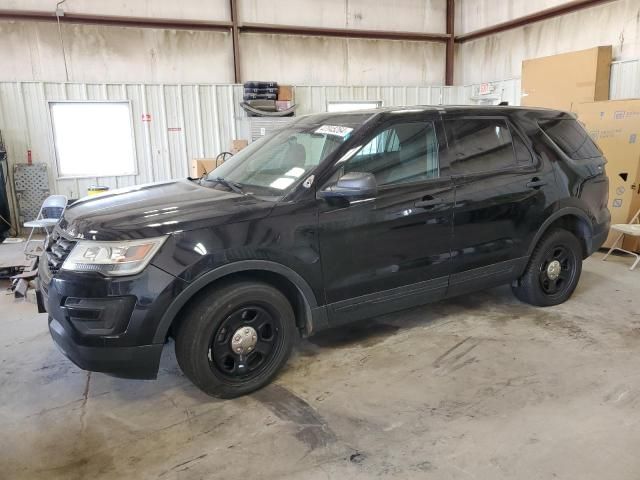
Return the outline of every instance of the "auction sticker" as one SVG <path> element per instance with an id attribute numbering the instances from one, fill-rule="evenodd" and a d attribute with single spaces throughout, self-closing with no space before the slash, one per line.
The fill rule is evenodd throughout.
<path id="1" fill-rule="evenodd" d="M 353 128 L 342 126 L 323 125 L 313 132 L 319 134 L 333 135 L 338 136 L 342 138 L 346 138 L 353 130 Z"/>

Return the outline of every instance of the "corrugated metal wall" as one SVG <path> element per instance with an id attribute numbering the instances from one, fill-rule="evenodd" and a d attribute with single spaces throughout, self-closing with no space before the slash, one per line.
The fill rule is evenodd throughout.
<path id="1" fill-rule="evenodd" d="M 493 91 L 486 95 L 480 93 L 481 84 L 475 84 L 456 87 L 457 91 L 457 104 L 481 104 L 483 100 L 491 101 L 495 104 L 506 101 L 510 105 L 520 105 L 521 99 L 521 83 L 520 78 L 492 82 L 487 83 L 492 87 Z"/>
<path id="2" fill-rule="evenodd" d="M 631 60 L 612 62 L 610 85 L 610 99 L 640 98 L 640 59 L 635 59 Z"/>
<path id="3" fill-rule="evenodd" d="M 384 106 L 429 105 L 438 105 L 456 103 L 458 87 L 421 86 L 296 86 L 295 95 L 296 103 L 300 105 L 297 114 L 306 114 L 316 112 L 326 111 L 326 105 L 328 101 L 371 100 L 381 100 Z"/>

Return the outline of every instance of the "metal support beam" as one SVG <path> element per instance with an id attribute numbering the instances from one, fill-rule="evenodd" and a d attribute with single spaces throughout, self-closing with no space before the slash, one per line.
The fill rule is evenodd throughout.
<path id="1" fill-rule="evenodd" d="M 234 83 L 241 83 L 240 55 L 239 42 L 239 30 L 237 8 L 237 0 L 230 0 L 230 10 L 232 29 L 233 59 L 234 69 Z"/>
<path id="2" fill-rule="evenodd" d="M 232 27 L 232 23 L 225 21 L 209 21 L 183 20 L 156 18 L 140 17 L 113 16 L 93 15 L 73 13 L 66 13 L 58 18 L 61 23 L 98 25 L 146 28 L 178 29 L 193 30 L 206 30 L 229 31 Z M 30 21 L 56 22 L 57 20 L 55 13 L 15 10 L 0 10 L 0 19 Z"/>
<path id="3" fill-rule="evenodd" d="M 558 6 L 543 10 L 505 22 L 464 34 L 455 36 L 455 42 L 462 43 L 498 33 L 508 30 L 524 26 L 537 22 L 578 11 L 587 8 L 592 7 L 611 2 L 616 0 L 575 0 Z"/>
<path id="4" fill-rule="evenodd" d="M 322 28 L 273 24 L 253 23 L 243 23 L 238 26 L 241 33 L 247 33 L 280 34 L 337 37 L 348 38 L 379 39 L 415 41 L 442 42 L 447 42 L 451 35 L 446 34 L 398 31 L 396 31 L 332 28 Z"/>
<path id="5" fill-rule="evenodd" d="M 455 35 L 455 0 L 447 0 L 446 13 L 446 32 L 449 37 L 446 42 L 445 67 L 445 85 L 452 86 L 454 82 L 454 63 L 455 47 L 454 43 Z"/>

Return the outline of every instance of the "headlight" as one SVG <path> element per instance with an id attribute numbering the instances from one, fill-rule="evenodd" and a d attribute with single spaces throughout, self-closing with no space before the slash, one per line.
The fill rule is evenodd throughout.
<path id="1" fill-rule="evenodd" d="M 67 270 L 86 272 L 97 272 L 111 276 L 116 276 L 137 274 L 144 269 L 165 241 L 167 236 L 140 240 L 107 242 L 95 241 L 79 241 L 75 246 L 63 264 L 61 268 Z"/>

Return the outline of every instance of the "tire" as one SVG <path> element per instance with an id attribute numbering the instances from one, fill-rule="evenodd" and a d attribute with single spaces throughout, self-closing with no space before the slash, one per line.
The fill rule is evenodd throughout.
<path id="1" fill-rule="evenodd" d="M 569 231 L 562 229 L 553 229 L 543 235 L 535 248 L 524 273 L 512 286 L 512 290 L 517 298 L 526 303 L 543 307 L 561 304 L 571 297 L 578 283 L 582 268 L 582 248 L 578 239 Z M 551 265 L 556 260 L 558 264 Z"/>
<path id="2" fill-rule="evenodd" d="M 184 374 L 198 387 L 207 394 L 221 398 L 232 398 L 247 394 L 268 384 L 287 361 L 292 348 L 296 331 L 294 312 L 286 297 L 278 290 L 266 284 L 258 282 L 243 281 L 210 288 L 202 292 L 187 309 L 177 329 L 175 347 L 177 361 Z M 243 350 L 241 354 L 237 354 L 238 348 Z"/>

